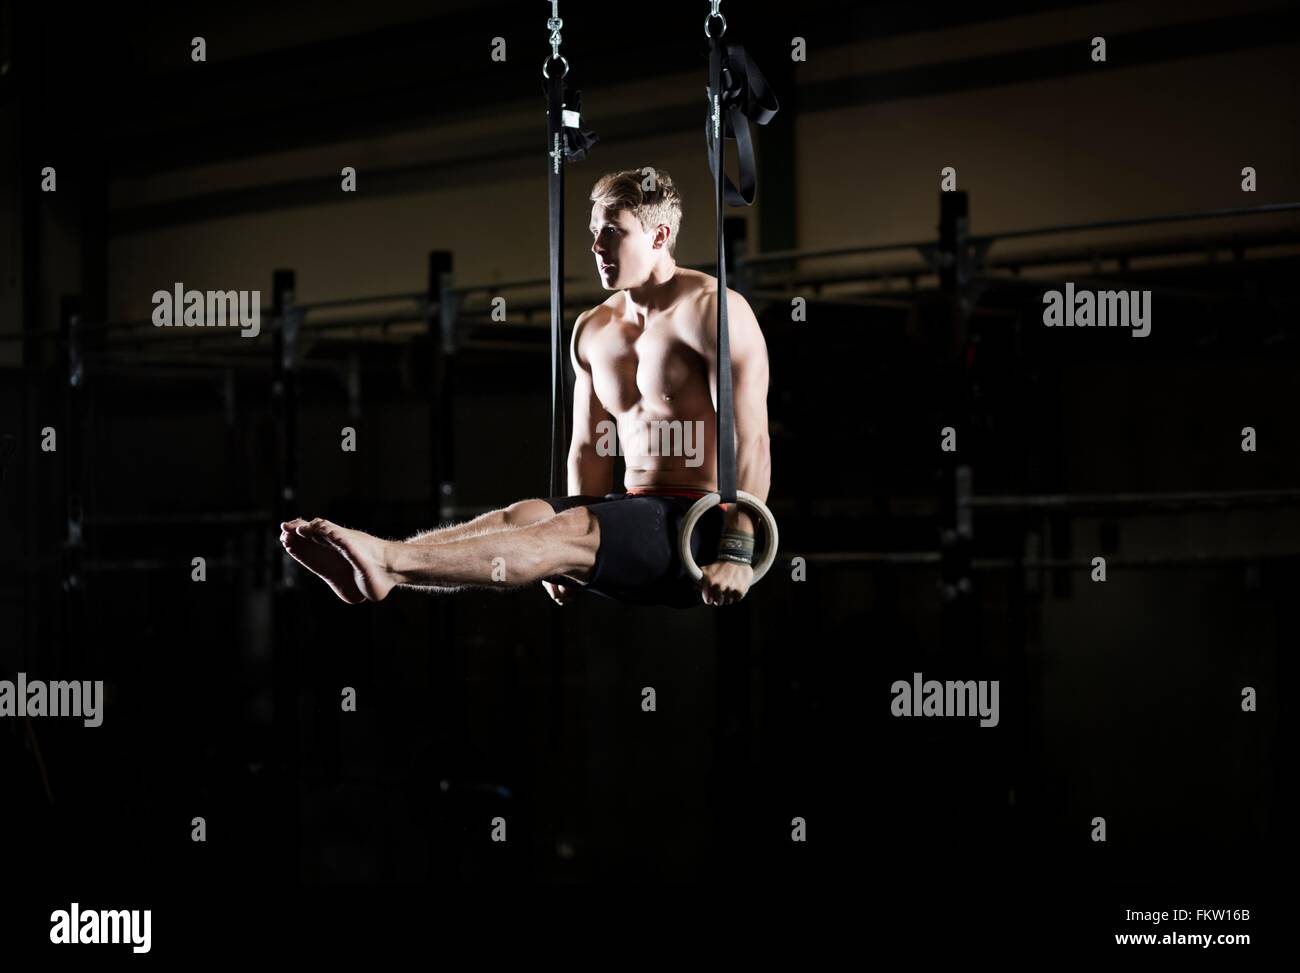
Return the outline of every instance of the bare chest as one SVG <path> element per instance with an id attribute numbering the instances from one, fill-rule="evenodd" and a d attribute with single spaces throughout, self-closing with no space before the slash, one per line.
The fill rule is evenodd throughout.
<path id="1" fill-rule="evenodd" d="M 594 390 L 604 406 L 613 413 L 623 413 L 640 406 L 645 409 L 673 412 L 690 406 L 702 396 L 709 397 L 707 361 L 679 323 L 670 317 L 651 322 L 644 328 L 625 322 L 610 322 L 601 332 L 590 354 Z"/>

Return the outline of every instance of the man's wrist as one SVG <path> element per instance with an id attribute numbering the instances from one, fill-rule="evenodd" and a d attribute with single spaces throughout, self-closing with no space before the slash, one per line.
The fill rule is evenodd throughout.
<path id="1" fill-rule="evenodd" d="M 724 561 L 752 566 L 755 543 L 754 535 L 748 532 L 724 528 L 719 538 L 716 557 L 717 561 Z"/>

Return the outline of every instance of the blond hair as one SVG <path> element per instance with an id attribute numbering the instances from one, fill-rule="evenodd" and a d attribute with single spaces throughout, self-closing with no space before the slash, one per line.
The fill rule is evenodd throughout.
<path id="1" fill-rule="evenodd" d="M 606 174 L 596 182 L 590 194 L 590 200 L 610 211 L 630 210 L 646 233 L 661 224 L 667 224 L 671 230 L 667 249 L 670 255 L 674 253 L 682 217 L 681 197 L 671 177 L 666 170 L 646 167 Z"/>

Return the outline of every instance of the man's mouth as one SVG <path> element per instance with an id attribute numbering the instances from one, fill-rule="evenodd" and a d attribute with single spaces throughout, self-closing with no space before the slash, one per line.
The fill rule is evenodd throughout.
<path id="1" fill-rule="evenodd" d="M 601 263 L 600 268 L 601 272 L 608 273 L 614 270 L 615 265 L 611 264 Z"/>

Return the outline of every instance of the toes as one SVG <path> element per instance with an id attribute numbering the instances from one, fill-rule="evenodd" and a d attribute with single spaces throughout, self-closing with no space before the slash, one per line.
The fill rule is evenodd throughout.
<path id="1" fill-rule="evenodd" d="M 342 550 L 344 546 L 344 539 L 340 530 L 334 525 L 326 521 L 322 521 L 319 526 L 314 526 L 311 536 L 319 543 Z"/>
<path id="2" fill-rule="evenodd" d="M 320 518 L 316 518 L 310 521 L 300 521 L 295 530 L 298 536 L 316 541 L 318 543 L 324 543 L 321 533 L 321 525 L 327 522 Z"/>

